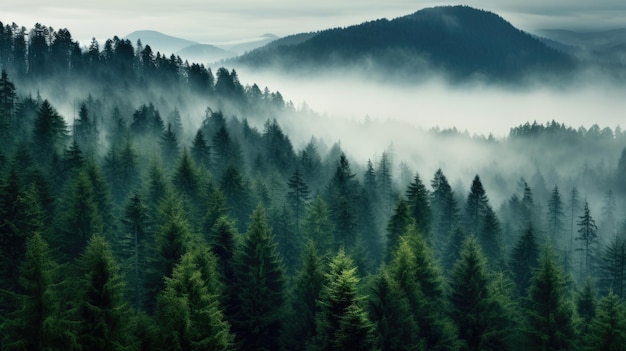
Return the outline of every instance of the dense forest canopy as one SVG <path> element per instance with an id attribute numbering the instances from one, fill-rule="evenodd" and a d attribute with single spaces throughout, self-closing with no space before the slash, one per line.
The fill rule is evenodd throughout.
<path id="1" fill-rule="evenodd" d="M 619 349 L 624 343 L 626 317 L 623 304 L 626 261 L 626 134 L 618 127 L 570 127 L 554 121 L 543 124 L 535 122 L 513 127 L 507 137 L 473 136 L 455 129 L 405 130 L 416 140 L 412 151 L 397 146 L 376 151 L 365 160 L 355 158 L 341 143 L 308 135 L 305 140 L 290 139 L 291 132 L 306 126 L 305 120 L 333 122 L 286 101 L 281 94 L 255 84 L 243 86 L 235 69 L 210 68 L 152 51 L 149 46 L 116 38 L 82 48 L 65 28 L 57 30 L 38 24 L 32 29 L 0 23 L 0 336 L 1 350 L 47 349 L 246 350 L 474 350 Z M 376 121 L 354 126 L 356 132 L 381 127 Z"/>

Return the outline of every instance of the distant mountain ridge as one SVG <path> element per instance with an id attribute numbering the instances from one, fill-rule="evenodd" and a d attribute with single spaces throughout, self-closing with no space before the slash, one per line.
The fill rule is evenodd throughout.
<path id="1" fill-rule="evenodd" d="M 141 30 L 130 33 L 124 39 L 129 39 L 134 44 L 137 40 L 141 40 L 143 45 L 149 45 L 156 54 L 157 51 L 169 56 L 170 54 L 175 53 L 187 47 L 199 44 L 198 42 L 188 40 L 171 36 L 154 30 Z"/>
<path id="2" fill-rule="evenodd" d="M 254 67 L 274 67 L 285 70 L 296 71 L 305 66 L 309 68 L 338 67 L 349 67 L 359 64 L 400 77 L 411 78 L 434 70 L 444 72 L 453 79 L 462 79 L 478 77 L 496 80 L 522 79 L 530 73 L 558 74 L 572 70 L 575 61 L 568 55 L 544 44 L 536 38 L 516 28 L 495 13 L 464 6 L 446 6 L 423 9 L 410 15 L 391 20 L 381 19 L 343 28 L 330 29 L 298 38 L 292 43 L 279 44 L 282 39 L 233 60 L 234 62 Z"/>

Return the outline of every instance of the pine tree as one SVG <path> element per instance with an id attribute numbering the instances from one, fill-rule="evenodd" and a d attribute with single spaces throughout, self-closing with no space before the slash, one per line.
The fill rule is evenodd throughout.
<path id="1" fill-rule="evenodd" d="M 432 216 L 429 200 L 430 194 L 422 182 L 418 173 L 416 173 L 413 182 L 408 187 L 406 194 L 410 212 L 416 224 L 419 231 L 425 236 L 429 238 Z"/>
<path id="2" fill-rule="evenodd" d="M 501 242 L 502 233 L 500 223 L 494 211 L 489 207 L 487 207 L 482 226 L 478 236 L 479 241 L 482 249 L 488 262 L 489 267 L 495 268 L 502 266 L 502 247 Z"/>
<path id="3" fill-rule="evenodd" d="M 584 337 L 585 350 L 596 351 L 614 351 L 623 350 L 626 343 L 626 314 L 623 304 L 618 296 L 609 291 L 609 294 L 600 300 L 598 304 L 595 317 L 591 321 L 589 327 L 589 331 Z"/>
<path id="4" fill-rule="evenodd" d="M 625 296 L 626 288 L 624 283 L 626 279 L 626 240 L 622 237 L 616 236 L 607 246 L 606 248 L 600 264 L 600 277 L 599 286 L 602 293 L 607 293 L 610 289 L 618 296 L 622 298 Z"/>
<path id="5" fill-rule="evenodd" d="M 444 250 L 444 248 L 453 232 L 454 228 L 458 221 L 459 213 L 458 205 L 453 192 L 442 170 L 438 168 L 431 183 L 432 190 L 430 200 L 433 217 L 432 221 L 433 233 L 433 248 L 441 254 Z"/>
<path id="6" fill-rule="evenodd" d="M 595 314 L 597 302 L 596 299 L 596 293 L 592 282 L 590 278 L 586 279 L 581 291 L 575 296 L 576 309 L 577 313 L 581 320 L 579 326 L 581 335 L 586 335 L 589 329 L 589 325 Z"/>
<path id="7" fill-rule="evenodd" d="M 198 268 L 193 253 L 189 252 L 182 256 L 181 261 L 174 267 L 171 278 L 165 277 L 165 287 L 158 297 L 157 301 L 156 318 L 163 350 L 228 350 L 233 348 L 233 338 L 229 330 L 229 324 L 225 321 L 219 306 L 219 291 L 211 290 L 207 287 L 206 281 L 208 277 Z M 214 274 L 215 266 L 215 258 L 210 261 L 208 269 Z"/>
<path id="8" fill-rule="evenodd" d="M 93 187 L 88 175 L 84 170 L 76 178 L 68 197 L 65 201 L 62 214 L 57 225 L 57 230 L 58 236 L 56 243 L 64 254 L 64 260 L 70 260 L 79 256 L 93 234 L 103 234 L 103 219 L 99 212 Z"/>
<path id="9" fill-rule="evenodd" d="M 581 272 L 581 276 L 590 274 L 591 264 L 590 260 L 592 255 L 592 250 L 594 249 L 594 245 L 597 239 L 597 227 L 593 218 L 590 213 L 589 207 L 587 202 L 585 202 L 583 215 L 579 217 L 577 224 L 579 227 L 578 231 L 579 235 L 576 239 L 582 241 L 581 253 L 582 251 Z"/>
<path id="10" fill-rule="evenodd" d="M 282 329 L 282 316 L 285 297 L 284 292 L 285 284 L 284 271 L 280 258 L 276 253 L 276 245 L 273 240 L 270 230 L 266 223 L 264 207 L 258 206 L 251 215 L 246 238 L 236 262 L 235 272 L 238 300 L 237 310 L 232 324 L 238 346 L 242 350 L 275 350 L 279 348 Z"/>
<path id="11" fill-rule="evenodd" d="M 27 239 L 25 259 L 20 268 L 19 278 L 23 293 L 19 296 L 17 309 L 7 316 L 11 318 L 0 327 L 3 335 L 0 340 L 3 350 L 68 350 L 79 349 L 72 331 L 70 322 L 60 309 L 58 291 L 54 288 L 59 285 L 58 276 L 58 268 L 52 257 L 50 250 L 46 242 L 39 233 L 35 232 Z"/>
<path id="12" fill-rule="evenodd" d="M 285 334 L 286 343 L 284 348 L 296 350 L 304 350 L 308 341 L 315 335 L 315 318 L 320 309 L 317 303 L 324 280 L 324 273 L 322 260 L 317 254 L 317 250 L 314 243 L 309 240 L 306 245 L 301 256 L 301 267 L 294 277 L 292 290 L 289 296 L 288 303 L 289 309 L 286 317 Z"/>
<path id="13" fill-rule="evenodd" d="M 503 350 L 508 349 L 508 338 L 511 331 L 506 328 L 510 323 L 505 316 L 505 304 L 493 292 L 485 258 L 482 253 L 478 241 L 473 237 L 469 237 L 465 242 L 459 259 L 454 266 L 450 278 L 450 287 L 451 317 L 455 322 L 459 332 L 459 338 L 462 344 L 462 350 Z"/>
<path id="14" fill-rule="evenodd" d="M 330 214 L 328 206 L 321 196 L 317 196 L 309 207 L 305 218 L 304 227 L 305 239 L 313 241 L 320 252 L 324 255 L 332 251 L 335 245 L 333 235 L 334 227 L 330 219 Z"/>
<path id="15" fill-rule="evenodd" d="M 478 175 L 476 175 L 472 183 L 470 191 L 467 198 L 465 212 L 465 221 L 467 230 L 469 230 L 471 234 L 478 235 L 486 210 L 489 205 L 487 196 L 482 184 Z"/>
<path id="16" fill-rule="evenodd" d="M 79 278 L 77 282 L 77 292 L 74 312 L 78 322 L 77 339 L 83 349 L 94 350 L 128 350 L 134 341 L 128 324 L 129 311 L 125 303 L 124 292 L 125 288 L 122 278 L 109 246 L 102 235 L 95 234 L 90 240 L 85 250 L 78 260 Z"/>
<path id="17" fill-rule="evenodd" d="M 511 254 L 509 265 L 512 275 L 513 280 L 517 285 L 517 289 L 519 296 L 525 296 L 530 285 L 530 280 L 532 275 L 532 271 L 537 265 L 537 261 L 539 257 L 539 249 L 536 237 L 532 228 L 528 228 L 520 237 L 516 243 Z"/>
<path id="18" fill-rule="evenodd" d="M 372 350 L 372 325 L 361 305 L 363 298 L 358 292 L 359 279 L 356 274 L 356 268 L 350 258 L 341 249 L 338 254 L 333 258 L 329 265 L 329 271 L 325 276 L 325 282 L 320 292 L 319 305 L 320 310 L 316 316 L 316 335 L 312 343 L 316 350 Z"/>
<path id="19" fill-rule="evenodd" d="M 527 298 L 524 305 L 524 320 L 522 331 L 526 350 L 571 350 L 575 349 L 576 334 L 574 326 L 574 308 L 567 295 L 566 284 L 563 274 L 555 262 L 553 255 L 549 248 L 544 248 L 541 253 L 537 267 L 532 276 Z"/>
<path id="20" fill-rule="evenodd" d="M 44 100 L 37 113 L 37 117 L 34 123 L 33 135 L 32 139 L 33 143 L 33 155 L 40 165 L 47 167 L 52 158 L 52 154 L 60 154 L 64 148 L 68 134 L 66 122 L 51 105 L 48 100 Z"/>
<path id="21" fill-rule="evenodd" d="M 166 170 L 170 170 L 174 165 L 176 161 L 179 157 L 180 150 L 179 149 L 179 144 L 177 136 L 173 131 L 171 123 L 168 123 L 167 128 L 161 137 L 160 146 L 161 144 L 161 153 L 164 165 Z"/>
<path id="22" fill-rule="evenodd" d="M 562 236 L 564 228 L 564 217 L 565 215 L 563 205 L 559 191 L 558 186 L 555 185 L 552 191 L 548 204 L 547 220 L 549 233 L 548 234 L 548 240 L 552 239 L 559 243 L 563 243 Z"/>
<path id="23" fill-rule="evenodd" d="M 234 223 L 226 216 L 221 216 L 217 221 L 208 235 L 207 240 L 211 252 L 216 258 L 216 270 L 224 287 L 221 297 L 221 303 L 225 317 L 229 321 L 233 321 L 237 306 L 237 290 L 235 272 L 235 255 L 238 249 L 239 235 Z"/>
<path id="24" fill-rule="evenodd" d="M 224 171 L 220 181 L 220 188 L 225 196 L 227 205 L 233 218 L 237 220 L 237 223 L 240 230 L 245 227 L 245 224 L 251 212 L 251 205 L 250 192 L 248 188 L 247 181 L 237 168 L 233 167 L 229 167 Z"/>
<path id="25" fill-rule="evenodd" d="M 419 344 L 418 335 L 418 327 L 411 311 L 409 302 L 407 297 L 387 270 L 383 267 L 375 277 L 371 285 L 371 290 L 369 294 L 369 314 L 374 326 L 374 337 L 376 349 L 381 351 L 404 350 L 424 350 L 423 345 Z"/>
<path id="26" fill-rule="evenodd" d="M 375 175 L 376 186 L 377 192 L 381 201 L 382 208 L 385 215 L 389 214 L 391 212 L 394 200 L 393 195 L 392 183 L 391 166 L 388 152 L 383 152 Z"/>
<path id="27" fill-rule="evenodd" d="M 570 239 L 569 248 L 572 253 L 574 250 L 574 244 L 576 219 L 578 215 L 579 207 L 579 197 L 578 190 L 574 187 L 573 187 L 570 194 L 569 204 L 568 208 L 570 231 Z"/>
<path id="28" fill-rule="evenodd" d="M 287 198 L 288 202 L 292 208 L 294 213 L 296 230 L 296 234 L 300 236 L 300 223 L 306 211 L 306 207 L 310 198 L 310 191 L 299 170 L 300 169 L 296 169 L 288 181 L 289 193 L 288 191 Z"/>
<path id="29" fill-rule="evenodd" d="M 397 203 L 393 213 L 388 222 L 387 226 L 386 255 L 387 260 L 391 259 L 398 246 L 400 237 L 405 234 L 408 227 L 414 221 L 410 213 L 408 204 L 404 198 L 400 198 Z"/>
<path id="30" fill-rule="evenodd" d="M 208 144 L 201 128 L 197 131 L 195 138 L 193 140 L 191 150 L 191 155 L 194 161 L 197 165 L 206 169 L 211 169 L 211 148 Z"/>

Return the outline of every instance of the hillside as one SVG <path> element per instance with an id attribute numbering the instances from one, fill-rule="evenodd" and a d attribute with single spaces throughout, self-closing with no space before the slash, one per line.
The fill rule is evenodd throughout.
<path id="1" fill-rule="evenodd" d="M 303 66 L 316 67 L 327 67 L 331 65 L 342 67 L 364 64 L 381 71 L 383 75 L 403 76 L 411 78 L 432 70 L 444 72 L 455 80 L 473 77 L 483 77 L 496 80 L 520 79 L 530 72 L 555 73 L 566 72 L 573 68 L 573 60 L 567 55 L 549 47 L 527 33 L 523 32 L 493 13 L 464 6 L 426 8 L 410 15 L 391 20 L 381 19 L 349 27 L 325 30 L 301 42 L 262 48 L 237 58 L 235 62 L 253 67 L 266 67 L 270 66 L 293 71 L 301 70 Z"/>
<path id="2" fill-rule="evenodd" d="M 129 34 L 124 38 L 129 40 L 134 44 L 140 39 L 143 45 L 149 45 L 155 53 L 158 51 L 167 55 L 177 52 L 187 47 L 198 44 L 197 42 L 192 41 L 167 35 L 158 31 L 148 30 L 144 30 L 140 31 L 136 31 Z"/>
<path id="3" fill-rule="evenodd" d="M 196 44 L 184 48 L 176 53 L 180 57 L 189 61 L 190 62 L 200 63 L 205 64 L 215 62 L 228 58 L 235 56 L 236 54 L 230 51 L 225 50 L 216 46 L 207 44 Z"/>

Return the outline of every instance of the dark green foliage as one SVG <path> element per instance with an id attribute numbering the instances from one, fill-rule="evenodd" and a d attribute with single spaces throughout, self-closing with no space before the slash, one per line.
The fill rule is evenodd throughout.
<path id="1" fill-rule="evenodd" d="M 626 313 L 622 302 L 619 297 L 611 292 L 600 300 L 597 307 L 595 317 L 590 321 L 589 330 L 584 339 L 585 343 L 585 350 L 612 351 L 623 350 L 626 343 Z"/>
<path id="2" fill-rule="evenodd" d="M 414 219 L 418 230 L 426 237 L 430 239 L 430 232 L 432 216 L 429 199 L 430 194 L 423 183 L 418 173 L 417 172 L 412 182 L 408 187 L 406 192 L 407 200 L 412 218 Z"/>
<path id="3" fill-rule="evenodd" d="M 587 279 L 584 284 L 581 291 L 577 294 L 575 300 L 577 313 L 581 320 L 580 323 L 581 335 L 586 335 L 589 330 L 589 325 L 595 314 L 597 302 L 595 289 L 593 287 L 591 279 Z"/>
<path id="4" fill-rule="evenodd" d="M 191 150 L 191 155 L 193 160 L 199 167 L 203 167 L 210 170 L 212 161 L 211 154 L 211 148 L 208 144 L 203 132 L 202 133 L 202 129 L 198 129 L 195 137 L 193 140 Z"/>
<path id="5" fill-rule="evenodd" d="M 374 337 L 376 349 L 383 351 L 402 350 L 423 350 L 423 345 L 419 344 L 418 337 L 418 328 L 409 304 L 408 298 L 391 275 L 386 269 L 381 269 L 371 285 L 371 290 L 369 294 L 369 314 L 374 326 Z"/>
<path id="6" fill-rule="evenodd" d="M 525 230 L 516 243 L 511 254 L 509 265 L 512 275 L 514 281 L 517 285 L 517 289 L 519 296 L 525 296 L 530 283 L 533 268 L 537 266 L 537 262 L 539 255 L 539 249 L 536 237 L 532 228 Z"/>
<path id="7" fill-rule="evenodd" d="M 232 324 L 233 330 L 236 334 L 236 341 L 240 350 L 277 350 L 280 345 L 280 339 L 282 331 L 283 306 L 285 302 L 285 286 L 284 269 L 280 258 L 276 252 L 276 245 L 273 240 L 270 230 L 266 223 L 265 210 L 259 205 L 251 215 L 246 238 L 237 258 L 235 273 L 238 303 L 237 308 Z"/>
<path id="8" fill-rule="evenodd" d="M 295 222 L 294 220 L 297 234 L 300 234 L 300 224 L 306 212 L 306 207 L 310 199 L 310 195 L 311 193 L 298 168 L 296 169 L 288 181 L 289 192 L 287 194 L 287 199 L 293 211 Z"/>
<path id="9" fill-rule="evenodd" d="M 442 170 L 438 168 L 431 183 L 432 191 L 430 195 L 430 202 L 433 214 L 432 223 L 432 231 L 433 235 L 432 239 L 433 245 L 433 249 L 437 252 L 442 253 L 459 219 L 459 208 L 453 192 L 449 183 Z"/>
<path id="10" fill-rule="evenodd" d="M 597 226 L 593 218 L 590 213 L 588 202 L 585 202 L 583 215 L 579 216 L 579 220 L 577 223 L 579 236 L 575 239 L 581 241 L 582 245 L 579 251 L 581 251 L 582 260 L 581 267 L 582 267 L 581 276 L 591 274 L 591 260 L 592 252 L 594 249 L 594 245 L 597 239 Z"/>
<path id="11" fill-rule="evenodd" d="M 165 168 L 170 169 L 174 165 L 176 161 L 179 157 L 179 145 L 178 138 L 174 131 L 173 131 L 171 123 L 168 123 L 166 129 L 161 137 L 160 143 L 161 149 L 161 155 Z"/>
<path id="12" fill-rule="evenodd" d="M 324 281 L 324 269 L 322 261 L 317 254 L 317 250 L 313 241 L 308 241 L 303 251 L 301 259 L 301 267 L 294 277 L 292 289 L 288 301 L 288 312 L 285 318 L 285 337 L 283 338 L 287 349 L 297 349 L 301 350 L 305 349 L 306 344 L 315 334 L 315 322 L 316 314 L 320 311 L 320 307 L 317 303 Z"/>
<path id="13" fill-rule="evenodd" d="M 331 261 L 329 265 L 329 271 L 325 276 L 325 282 L 320 292 L 319 305 L 320 310 L 316 316 L 316 333 L 312 345 L 314 350 L 371 350 L 373 345 L 372 334 L 372 326 L 361 304 L 363 298 L 358 292 L 359 279 L 356 274 L 356 268 L 348 255 L 347 257 L 342 249 Z"/>
<path id="14" fill-rule="evenodd" d="M 564 230 L 565 226 L 565 218 L 564 205 L 561 199 L 558 187 L 557 188 L 556 184 L 551 193 L 548 203 L 547 214 L 548 234 L 548 238 L 558 243 L 562 243 L 566 242 L 563 237 Z"/>
<path id="15" fill-rule="evenodd" d="M 346 155 L 342 153 L 339 158 L 337 167 L 333 177 L 328 185 L 327 194 L 328 203 L 332 220 L 335 228 L 335 249 L 342 247 L 349 250 L 355 244 L 356 236 L 356 215 L 351 201 L 356 194 L 354 192 L 356 182 Z"/>
<path id="16" fill-rule="evenodd" d="M 38 161 L 41 166 L 48 167 L 54 153 L 59 154 L 63 151 L 68 134 L 66 122 L 51 105 L 48 100 L 44 100 L 37 113 L 37 117 L 34 123 L 32 138 L 33 146 L 33 156 Z"/>
<path id="17" fill-rule="evenodd" d="M 287 275 L 292 276 L 295 270 L 298 260 L 297 253 L 301 252 L 303 241 L 299 234 L 295 231 L 296 227 L 292 220 L 292 213 L 286 204 L 279 208 L 272 210 L 269 215 L 268 222 L 277 243 L 278 254 L 282 257 L 284 257 L 283 262 L 285 265 Z"/>
<path id="18" fill-rule="evenodd" d="M 78 278 L 74 313 L 77 320 L 77 340 L 83 349 L 94 350 L 123 350 L 130 349 L 134 342 L 128 321 L 130 313 L 125 303 L 124 293 L 125 289 L 122 277 L 112 255 L 109 245 L 102 236 L 97 234 L 91 237 L 85 250 L 78 260 Z"/>
<path id="19" fill-rule="evenodd" d="M 233 338 L 229 331 L 229 325 L 224 319 L 219 306 L 219 291 L 211 290 L 207 285 L 207 279 L 211 279 L 211 276 L 207 276 L 195 262 L 195 256 L 191 253 L 186 253 L 174 268 L 171 277 L 165 277 L 165 288 L 159 295 L 157 301 L 156 319 L 159 330 L 159 336 L 161 343 L 159 349 L 168 350 L 228 350 L 233 348 Z M 215 259 L 211 258 L 208 265 L 209 274 L 215 274 Z"/>
<path id="20" fill-rule="evenodd" d="M 19 280 L 23 293 L 17 297 L 17 309 L 9 315 L 11 319 L 0 327 L 3 335 L 0 341 L 3 350 L 64 350 L 79 349 L 71 329 L 67 329 L 72 325 L 59 307 L 59 293 L 56 289 L 59 282 L 58 268 L 52 258 L 50 251 L 46 242 L 39 233 L 34 233 L 27 239 L 25 259 L 20 268 Z"/>
<path id="21" fill-rule="evenodd" d="M 488 262 L 489 267 L 494 268 L 501 267 L 503 262 L 502 257 L 501 241 L 502 233 L 499 221 L 494 211 L 489 206 L 486 211 L 481 230 L 478 235 L 478 239 L 482 249 Z"/>
<path id="22" fill-rule="evenodd" d="M 507 315 L 505 311 L 506 301 L 502 301 L 503 296 L 498 296 L 492 286 L 491 277 L 487 269 L 487 264 L 477 241 L 474 237 L 469 237 L 465 242 L 459 259 L 456 263 L 450 275 L 450 289 L 451 315 L 457 327 L 460 342 L 463 350 L 509 350 L 508 340 L 512 331 L 507 328 L 511 322 L 507 320 Z"/>
<path id="23" fill-rule="evenodd" d="M 623 298 L 625 293 L 626 293 L 624 284 L 626 279 L 626 240 L 622 237 L 616 236 L 607 246 L 606 248 L 600 264 L 600 275 L 601 273 L 599 284 L 601 291 L 607 293 L 610 289 L 618 296 Z"/>
<path id="24" fill-rule="evenodd" d="M 397 203 L 393 213 L 388 221 L 386 231 L 387 231 L 386 252 L 386 259 L 390 260 L 397 248 L 401 236 L 405 234 L 408 227 L 414 221 L 411 216 L 408 204 L 404 198 L 400 198 Z"/>
<path id="25" fill-rule="evenodd" d="M 478 175 L 476 175 L 472 183 L 470 191 L 467 198 L 465 210 L 465 215 L 464 219 L 466 228 L 471 234 L 476 235 L 479 231 L 488 207 L 489 207 L 487 196 L 480 179 Z"/>
<path id="26" fill-rule="evenodd" d="M 576 334 L 574 324 L 574 308 L 567 294 L 567 286 L 562 272 L 556 263 L 553 255 L 549 248 L 543 248 L 536 269 L 532 276 L 527 297 L 524 304 L 522 330 L 523 337 L 526 350 L 572 350 L 576 348 Z"/>
<path id="27" fill-rule="evenodd" d="M 238 169 L 234 167 L 229 167 L 224 171 L 220 181 L 220 188 L 226 199 L 226 204 L 233 218 L 237 220 L 237 223 L 240 230 L 243 229 L 252 209 L 250 194 L 247 181 Z"/>
<path id="28" fill-rule="evenodd" d="M 304 224 L 305 239 L 313 241 L 320 252 L 324 255 L 333 250 L 335 243 L 333 235 L 334 231 L 334 226 L 330 219 L 330 214 L 328 206 L 321 196 L 317 196 L 309 207 L 306 216 Z"/>

